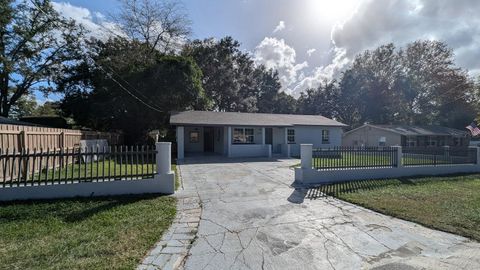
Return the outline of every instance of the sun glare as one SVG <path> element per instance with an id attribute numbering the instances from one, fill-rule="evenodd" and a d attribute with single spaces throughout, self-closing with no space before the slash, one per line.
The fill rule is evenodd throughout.
<path id="1" fill-rule="evenodd" d="M 333 22 L 345 20 L 355 9 L 359 1 L 357 0 L 308 0 L 307 9 L 308 7 L 308 12 L 318 20 L 321 21 L 328 21 Z"/>

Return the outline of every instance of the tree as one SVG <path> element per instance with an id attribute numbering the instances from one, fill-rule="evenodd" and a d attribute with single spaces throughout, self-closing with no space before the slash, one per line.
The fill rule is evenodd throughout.
<path id="1" fill-rule="evenodd" d="M 39 104 L 31 114 L 26 116 L 59 116 L 61 115 L 60 104 L 61 103 L 57 102 L 48 101 L 40 105 Z"/>
<path id="2" fill-rule="evenodd" d="M 417 41 L 407 45 L 405 50 L 399 52 L 402 58 L 405 75 L 407 82 L 403 92 L 406 103 L 408 114 L 411 116 L 407 118 L 409 122 L 424 124 L 439 124 L 463 129 L 471 120 L 475 112 L 474 103 L 475 99 L 474 90 L 474 83 L 468 76 L 466 71 L 456 67 L 453 51 L 445 43 L 436 41 Z"/>
<path id="3" fill-rule="evenodd" d="M 202 83 L 206 93 L 213 101 L 213 109 L 221 111 L 237 111 L 252 112 L 256 110 L 256 100 L 252 100 L 250 93 L 256 89 L 252 76 L 254 73 L 253 63 L 248 54 L 241 52 L 239 42 L 234 40 L 230 37 L 226 37 L 217 42 L 213 39 L 200 40 L 196 40 L 185 45 L 181 55 L 193 58 L 199 66 L 203 74 L 203 78 Z"/>
<path id="4" fill-rule="evenodd" d="M 149 55 L 150 47 L 142 43 L 120 39 L 113 39 L 106 42 L 96 41 L 91 46 L 91 58 L 95 63 L 87 62 L 72 70 L 72 74 L 65 79 L 61 86 L 67 94 L 61 106 L 65 116 L 71 116 L 77 124 L 99 130 L 120 130 L 124 132 L 126 141 L 132 143 L 143 142 L 146 132 L 153 129 L 168 128 L 168 116 L 170 111 L 190 109 L 201 109 L 208 108 L 209 103 L 204 94 L 201 83 L 201 71 L 192 59 L 179 56 L 165 56 L 157 52 Z"/>
<path id="5" fill-rule="evenodd" d="M 10 117 L 18 120 L 19 119 L 26 116 L 30 116 L 33 115 L 38 105 L 36 100 L 34 96 L 28 95 L 24 95 L 11 107 L 10 116 Z"/>
<path id="6" fill-rule="evenodd" d="M 281 88 L 281 84 L 278 76 L 278 72 L 271 70 L 267 70 L 262 66 L 257 68 L 255 77 L 258 81 L 257 102 L 258 112 L 267 113 L 272 113 L 276 112 L 278 108 L 277 99 L 279 92 Z"/>
<path id="7" fill-rule="evenodd" d="M 185 40 L 190 33 L 190 22 L 187 17 L 180 2 L 167 0 L 121 0 L 120 12 L 113 17 L 119 25 L 122 31 L 128 35 L 131 40 L 143 43 L 150 47 L 151 51 L 156 49 L 164 53 L 173 51 L 178 48 L 180 43 Z"/>
<path id="8" fill-rule="evenodd" d="M 15 4 L 13 0 L 0 0 L 0 115 L 7 117 L 12 107 L 23 97 L 29 95 L 38 90 L 47 93 L 55 90 L 52 84 L 61 78 L 67 68 L 81 58 L 80 41 L 84 34 L 84 30 L 73 21 L 62 18 L 52 7 L 49 0 L 32 0 L 30 5 L 25 0 Z"/>
<path id="9" fill-rule="evenodd" d="M 297 112 L 301 114 L 321 115 L 326 117 L 333 118 L 337 116 L 338 96 L 338 88 L 335 81 L 330 82 L 325 80 L 318 88 L 314 89 L 308 89 L 301 94 L 297 102 L 298 104 L 297 108 L 298 108 Z"/>
<path id="10" fill-rule="evenodd" d="M 455 66 L 452 50 L 444 43 L 436 41 L 416 41 L 401 49 L 397 50 L 393 44 L 384 45 L 372 51 L 366 51 L 356 57 L 351 67 L 343 72 L 339 85 L 337 104 L 338 119 L 353 127 L 359 126 L 367 122 L 379 124 L 391 124 L 400 123 L 404 124 L 443 125 L 460 128 L 464 127 L 474 113 L 474 100 L 473 85 L 466 72 Z"/>
<path id="11" fill-rule="evenodd" d="M 297 109 L 297 100 L 292 96 L 284 92 L 279 92 L 275 98 L 275 103 L 274 110 L 271 112 L 273 113 L 288 114 L 292 114 L 296 113 Z"/>
<path id="12" fill-rule="evenodd" d="M 241 51 L 239 42 L 230 37 L 226 37 L 218 41 L 213 39 L 197 40 L 185 45 L 181 55 L 192 57 L 197 63 L 202 71 L 203 75 L 202 83 L 206 93 L 213 101 L 213 105 L 212 109 L 220 111 L 261 112 L 277 112 L 277 106 L 275 103 L 281 87 L 277 72 L 273 70 L 268 70 L 262 65 L 256 66 L 253 60 L 249 54 Z"/>

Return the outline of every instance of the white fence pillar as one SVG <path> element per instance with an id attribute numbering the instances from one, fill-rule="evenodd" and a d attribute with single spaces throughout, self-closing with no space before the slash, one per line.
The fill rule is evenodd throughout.
<path id="1" fill-rule="evenodd" d="M 403 167 L 403 160 L 402 162 L 403 156 L 402 147 L 400 146 L 394 146 L 392 147 L 397 149 L 396 163 L 396 167 Z"/>
<path id="2" fill-rule="evenodd" d="M 177 159 L 181 160 L 184 159 L 184 127 L 182 126 L 177 126 L 176 133 L 177 151 Z"/>
<path id="3" fill-rule="evenodd" d="M 171 169 L 171 142 L 156 142 L 156 152 L 157 150 L 156 158 L 157 172 L 154 176 L 154 181 L 156 181 L 158 186 L 155 187 L 156 192 L 166 194 L 173 194 L 175 191 L 175 173 Z"/>
<path id="4" fill-rule="evenodd" d="M 301 168 L 304 169 L 311 169 L 312 167 L 312 158 L 313 144 L 301 144 L 300 147 L 301 147 L 300 151 L 301 161 Z"/>
<path id="5" fill-rule="evenodd" d="M 170 174 L 172 173 L 171 166 L 171 142 L 157 142 L 156 145 L 156 150 L 157 152 L 156 157 L 157 169 L 157 173 L 161 175 L 166 174 Z"/>
<path id="6" fill-rule="evenodd" d="M 262 137 L 262 145 L 265 145 L 265 135 L 266 131 L 265 133 L 265 127 L 262 127 L 261 131 Z"/>

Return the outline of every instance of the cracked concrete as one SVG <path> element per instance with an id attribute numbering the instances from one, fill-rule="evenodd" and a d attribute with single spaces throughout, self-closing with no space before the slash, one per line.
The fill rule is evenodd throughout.
<path id="1" fill-rule="evenodd" d="M 183 265 L 184 269 L 480 269 L 480 244 L 459 236 L 426 228 L 417 224 L 387 216 L 329 197 L 319 196 L 312 191 L 294 189 L 290 186 L 294 178 L 293 171 L 290 166 L 299 160 L 226 159 L 217 157 L 199 157 L 187 159 L 179 168 L 182 174 L 184 189 L 181 193 L 187 196 L 199 196 L 202 208 L 197 235 Z"/>

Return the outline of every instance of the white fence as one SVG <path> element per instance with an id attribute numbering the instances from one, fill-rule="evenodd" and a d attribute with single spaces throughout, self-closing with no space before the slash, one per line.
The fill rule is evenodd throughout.
<path id="1" fill-rule="evenodd" d="M 175 175 L 171 168 L 171 142 L 160 142 L 156 144 L 156 158 L 155 156 L 156 170 L 151 175 L 146 178 L 130 177 L 125 177 L 118 179 L 105 179 L 105 173 L 100 178 L 97 172 L 97 179 L 92 176 L 87 179 L 82 179 L 66 181 L 33 181 L 11 185 L 3 185 L 0 189 L 0 201 L 24 200 L 33 199 L 47 199 L 77 197 L 106 196 L 115 195 L 138 194 L 156 193 L 167 194 L 173 194 L 175 189 Z M 83 167 L 86 173 L 88 165 Z M 49 174 L 45 173 L 47 180 Z M 56 173 L 51 174 L 52 178 Z"/>
<path id="2" fill-rule="evenodd" d="M 359 167 L 351 168 L 345 167 L 333 169 L 323 170 L 314 167 L 313 157 L 312 152 L 314 152 L 312 144 L 301 144 L 301 168 L 295 168 L 295 180 L 298 184 L 307 185 L 311 185 L 340 182 L 357 180 L 377 179 L 416 176 L 443 175 L 462 173 L 476 173 L 480 172 L 480 149 L 477 147 L 470 147 L 470 150 L 474 150 L 476 154 L 475 163 L 467 164 L 449 164 L 421 165 L 415 165 L 403 166 L 402 161 L 403 157 L 402 148 L 397 145 L 396 160 L 393 167 Z"/>

